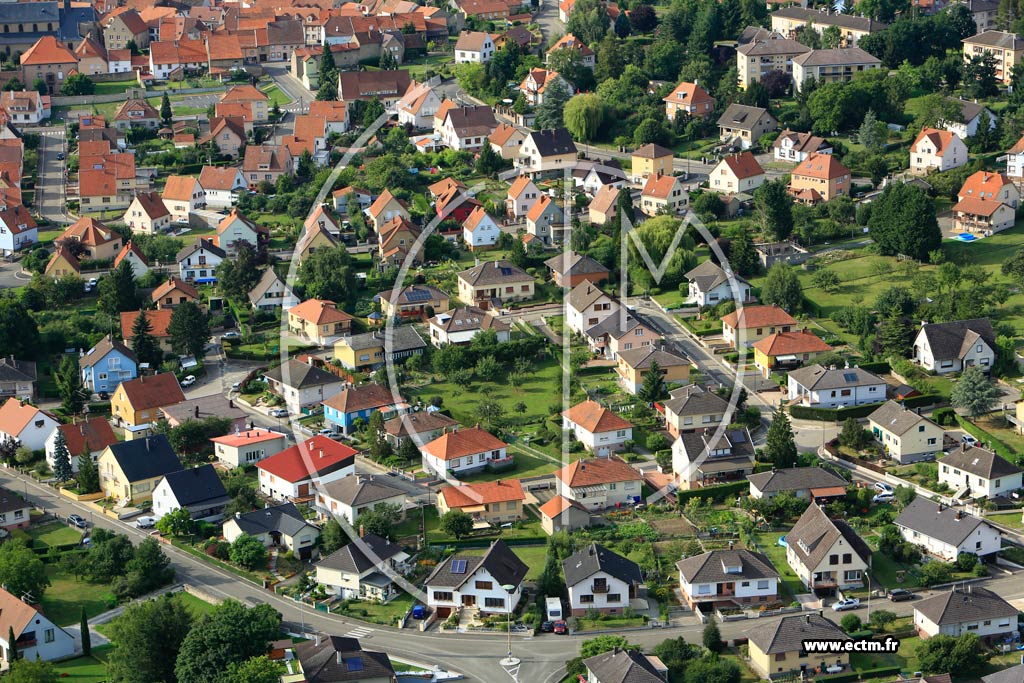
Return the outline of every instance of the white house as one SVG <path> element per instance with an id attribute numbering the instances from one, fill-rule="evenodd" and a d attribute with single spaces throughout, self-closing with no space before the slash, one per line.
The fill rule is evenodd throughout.
<path id="1" fill-rule="evenodd" d="M 208 463 L 198 467 L 182 470 L 164 475 L 154 488 L 152 497 L 153 515 L 158 519 L 178 509 L 188 510 L 193 520 L 216 522 L 222 518 L 226 506 L 231 500 L 213 465 Z"/>
<path id="2" fill-rule="evenodd" d="M 87 451 L 95 462 L 106 448 L 119 442 L 109 422 L 105 417 L 101 416 L 71 424 L 63 424 L 53 431 L 46 441 L 46 461 L 52 470 L 55 465 L 56 437 L 60 432 L 64 435 L 66 446 L 69 454 L 72 471 L 77 472 L 79 467 L 79 456 Z"/>
<path id="3" fill-rule="evenodd" d="M 355 525 L 360 515 L 383 505 L 397 506 L 400 510 L 404 510 L 406 499 L 405 492 L 388 484 L 387 477 L 355 474 L 328 482 L 317 489 L 316 507 L 323 513 L 334 517 L 341 516 L 351 525 Z"/>
<path id="4" fill-rule="evenodd" d="M 340 377 L 310 364 L 291 359 L 287 363 L 271 369 L 264 375 L 271 391 L 282 397 L 288 410 L 291 415 L 300 415 L 304 409 L 313 409 L 340 393 L 347 385 Z"/>
<path id="5" fill-rule="evenodd" d="M 20 441 L 21 445 L 32 450 L 43 450 L 48 439 L 60 424 L 56 418 L 42 410 L 28 403 L 12 397 L 7 400 L 0 409 L 0 441 L 9 438 Z"/>
<path id="6" fill-rule="evenodd" d="M 752 194 L 766 179 L 765 172 L 751 152 L 744 151 L 737 154 L 726 156 L 714 168 L 709 176 L 709 186 L 711 190 L 721 193 L 734 193 L 741 192 Z"/>
<path id="7" fill-rule="evenodd" d="M 977 134 L 979 127 L 986 125 L 990 131 L 997 127 L 997 117 L 988 108 L 974 101 L 960 99 L 954 101 L 961 107 L 962 121 L 948 121 L 942 120 L 937 123 L 938 127 L 942 128 L 955 134 L 962 139 L 965 140 Z"/>
<path id="8" fill-rule="evenodd" d="M 483 614 L 507 614 L 515 608 L 521 598 L 522 582 L 529 568 L 511 550 L 501 539 L 494 541 L 483 556 L 454 555 L 437 564 L 425 582 L 428 606 L 436 611 L 438 618 L 445 619 L 456 609 L 475 610 Z M 511 591 L 504 590 L 505 585 L 513 587 Z"/>
<path id="9" fill-rule="evenodd" d="M 385 602 L 402 593 L 400 588 L 392 580 L 388 574 L 400 573 L 409 556 L 400 546 L 372 533 L 364 533 L 358 540 L 354 540 L 318 562 L 316 566 L 316 581 L 332 594 L 344 599 L 357 599 L 378 602 Z"/>
<path id="10" fill-rule="evenodd" d="M 936 423 L 895 401 L 889 400 L 870 414 L 868 418 L 869 431 L 883 447 L 887 455 L 901 464 L 905 464 L 935 458 L 942 450 L 945 430 Z"/>
<path id="11" fill-rule="evenodd" d="M 207 283 L 215 281 L 216 277 L 215 273 L 218 266 L 227 255 L 225 251 L 208 240 L 198 237 L 193 243 L 179 251 L 176 257 L 181 278 L 187 281 L 201 283 Z"/>
<path id="12" fill-rule="evenodd" d="M 728 430 L 720 434 L 709 427 L 707 431 L 695 432 L 681 432 L 672 445 L 672 464 L 674 481 L 680 488 L 687 490 L 719 483 L 742 480 L 754 470 L 755 453 L 749 431 L 745 428 Z"/>
<path id="13" fill-rule="evenodd" d="M 571 616 L 582 616 L 592 609 L 604 614 L 619 614 L 630 605 L 631 598 L 637 597 L 637 589 L 643 580 L 639 565 L 593 542 L 562 561 L 562 567 L 569 598 Z"/>
<path id="14" fill-rule="evenodd" d="M 280 452 L 286 447 L 287 438 L 285 434 L 262 428 L 252 428 L 247 430 L 212 438 L 210 440 L 214 445 L 214 451 L 218 461 L 228 468 L 242 467 L 254 464 L 273 454 Z"/>
<path id="15" fill-rule="evenodd" d="M 355 449 L 321 435 L 316 435 L 256 463 L 260 492 L 274 500 L 284 501 L 307 500 L 312 499 L 315 487 L 355 474 Z"/>
<path id="16" fill-rule="evenodd" d="M 639 471 L 615 456 L 581 459 L 567 465 L 555 473 L 558 494 L 570 501 L 575 501 L 589 510 L 596 510 L 638 503 L 641 499 L 642 477 Z"/>
<path id="17" fill-rule="evenodd" d="M 963 165 L 968 162 L 968 150 L 962 139 L 952 132 L 931 128 L 924 128 L 915 140 L 910 149 L 910 169 L 911 173 L 922 175 L 932 171 L 946 171 Z"/>
<path id="18" fill-rule="evenodd" d="M 1001 533 L 982 519 L 969 515 L 961 509 L 947 506 L 918 496 L 903 509 L 894 522 L 906 541 L 923 548 L 928 554 L 947 562 L 953 562 L 963 553 L 986 557 L 998 552 L 1001 547 Z"/>
<path id="19" fill-rule="evenodd" d="M 995 360 L 995 335 L 989 320 L 985 318 L 941 323 L 924 323 L 915 338 L 913 346 L 913 361 L 927 370 L 940 374 L 959 372 L 973 365 L 981 367 L 983 371 L 988 372 Z"/>
<path id="20" fill-rule="evenodd" d="M 825 368 L 819 364 L 813 364 L 788 372 L 788 400 L 799 401 L 801 405 L 823 408 L 838 408 L 883 402 L 886 398 L 886 382 L 881 378 L 858 367 L 848 368 Z"/>
<path id="21" fill-rule="evenodd" d="M 938 461 L 938 481 L 947 485 L 959 496 L 967 493 L 971 498 L 1003 496 L 1022 488 L 1022 469 L 992 451 L 979 447 L 969 447 L 962 443 L 960 447 Z"/>
<path id="22" fill-rule="evenodd" d="M 163 202 L 173 221 L 181 223 L 187 223 L 191 213 L 205 205 L 205 193 L 203 188 L 196 178 L 189 176 L 179 176 L 173 175 L 168 177 L 162 195 Z"/>
<path id="23" fill-rule="evenodd" d="M 510 465 L 513 461 L 513 456 L 507 452 L 507 444 L 478 426 L 443 434 L 436 439 L 422 446 L 420 450 L 422 456 L 424 469 L 446 477 L 450 474 L 456 476 L 481 470 L 489 466 L 500 467 Z"/>
<path id="24" fill-rule="evenodd" d="M 609 409 L 592 400 L 586 400 L 562 412 L 564 429 L 572 432 L 576 439 L 595 455 L 606 456 L 620 449 L 626 440 L 632 440 L 632 424 Z"/>
<path id="25" fill-rule="evenodd" d="M 247 184 L 239 168 L 233 167 L 225 167 L 203 166 L 199 178 L 199 183 L 204 193 L 206 207 L 213 209 L 228 209 L 234 206 L 238 199 L 239 193 L 247 190 Z"/>
<path id="26" fill-rule="evenodd" d="M 919 635 L 923 639 L 940 634 L 956 638 L 965 633 L 973 633 L 984 640 L 1017 632 L 1018 610 L 993 591 L 976 585 L 958 586 L 954 584 L 949 590 L 917 602 L 914 609 L 914 625 Z"/>
<path id="27" fill-rule="evenodd" d="M 68 658 L 75 654 L 76 646 L 76 638 L 51 621 L 28 602 L 10 593 L 6 589 L 0 588 L 0 647 L 4 663 L 9 666 L 11 659 L 11 645 L 8 639 L 13 631 L 17 657 L 25 661 L 33 661 L 37 659 L 48 661 Z"/>
<path id="28" fill-rule="evenodd" d="M 744 549 L 730 550 L 723 549 L 707 552 L 678 561 L 676 567 L 679 573 L 680 590 L 689 607 L 694 610 L 700 604 L 731 606 L 770 603 L 777 601 L 779 575 L 769 559 L 763 554 Z"/>
<path id="29" fill-rule="evenodd" d="M 824 139 L 809 133 L 791 131 L 787 127 L 779 136 L 773 144 L 773 153 L 775 161 L 794 162 L 802 162 L 812 154 L 831 154 L 833 150 L 832 146 Z"/>
<path id="30" fill-rule="evenodd" d="M 236 208 L 232 208 L 229 214 L 222 219 L 217 226 L 217 243 L 225 251 L 228 256 L 234 256 L 237 251 L 237 245 L 242 242 L 246 242 L 255 250 L 261 242 L 261 234 L 266 234 L 267 230 L 254 222 L 241 213 Z"/>
<path id="31" fill-rule="evenodd" d="M 471 306 L 463 308 L 457 308 L 450 311 L 438 314 L 429 320 L 430 341 L 433 345 L 439 347 L 447 344 L 468 345 L 476 335 L 484 331 L 493 330 L 499 343 L 510 341 L 510 324 L 484 310 Z"/>
<path id="32" fill-rule="evenodd" d="M 738 291 L 741 301 L 749 301 L 751 297 L 751 285 L 737 274 L 727 272 L 710 259 L 703 262 L 689 272 L 685 276 L 689 282 L 688 289 L 688 299 L 699 307 L 714 306 L 723 301 L 735 299 L 734 285 Z"/>
<path id="33" fill-rule="evenodd" d="M 298 559 L 305 560 L 312 559 L 317 553 L 316 542 L 320 534 L 319 528 L 307 522 L 293 503 L 289 502 L 274 506 L 262 508 L 248 513 L 237 513 L 225 521 L 222 530 L 223 537 L 230 543 L 244 533 L 256 538 L 269 547 L 275 546 L 285 549 Z"/>
<path id="34" fill-rule="evenodd" d="M 569 329 L 578 334 L 583 335 L 588 330 L 598 325 L 608 318 L 621 310 L 621 306 L 617 299 L 603 291 L 589 280 L 585 280 L 573 288 L 566 299 L 566 311 L 565 324 Z"/>
<path id="35" fill-rule="evenodd" d="M 427 83 L 412 83 L 405 95 L 397 102 L 398 122 L 403 125 L 409 124 L 418 129 L 428 129 L 432 127 L 434 117 L 441 105 L 441 99 Z"/>
<path id="36" fill-rule="evenodd" d="M 495 245 L 501 234 L 501 229 L 487 213 L 482 206 L 476 206 L 463 223 L 463 239 L 467 246 L 472 250 L 486 249 Z"/>
<path id="37" fill-rule="evenodd" d="M 859 588 L 863 586 L 863 578 L 869 567 L 871 550 L 859 535 L 843 520 L 831 520 L 819 505 L 813 501 L 794 526 L 786 535 L 787 546 L 786 550 L 787 562 L 806 587 L 811 591 L 820 590 Z"/>
<path id="38" fill-rule="evenodd" d="M 24 206 L 11 206 L 0 208 L 0 255 L 8 256 L 20 250 L 28 248 L 38 243 L 38 226 Z"/>
<path id="39" fill-rule="evenodd" d="M 539 199 L 541 192 L 528 175 L 519 175 L 512 183 L 508 191 L 506 201 L 506 213 L 513 218 L 524 218 Z"/>
<path id="40" fill-rule="evenodd" d="M 459 36 L 454 48 L 455 64 L 470 63 L 486 63 L 490 61 L 496 50 L 494 43 L 489 33 L 477 31 L 463 31 Z"/>

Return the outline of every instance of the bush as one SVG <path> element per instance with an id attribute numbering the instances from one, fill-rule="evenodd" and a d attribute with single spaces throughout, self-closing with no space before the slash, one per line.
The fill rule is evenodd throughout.
<path id="1" fill-rule="evenodd" d="M 749 489 L 749 483 L 745 480 L 730 483 L 677 492 L 677 498 L 680 505 L 692 499 L 698 499 L 707 500 L 713 502 L 722 502 L 727 498 L 737 495 Z"/>

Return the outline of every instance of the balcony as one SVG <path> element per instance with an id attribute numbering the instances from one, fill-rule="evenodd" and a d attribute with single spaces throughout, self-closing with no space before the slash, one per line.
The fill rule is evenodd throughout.
<path id="1" fill-rule="evenodd" d="M 598 583 L 594 583 L 591 588 L 591 592 L 595 594 L 604 594 L 609 592 L 609 586 L 605 583 L 600 584 Z"/>

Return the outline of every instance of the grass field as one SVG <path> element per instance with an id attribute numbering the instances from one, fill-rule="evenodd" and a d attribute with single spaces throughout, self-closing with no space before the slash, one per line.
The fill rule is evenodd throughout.
<path id="1" fill-rule="evenodd" d="M 61 681 L 67 681 L 71 683 L 104 683 L 108 680 L 104 662 L 106 654 L 112 649 L 113 645 L 104 645 L 93 648 L 91 656 L 72 659 L 54 664 L 57 675 Z"/>
<path id="2" fill-rule="evenodd" d="M 291 103 L 292 99 L 287 95 L 276 85 L 273 85 L 262 90 L 268 96 L 269 100 L 268 106 L 272 107 L 275 103 L 281 106 Z"/>
<path id="3" fill-rule="evenodd" d="M 61 572 L 53 565 L 46 565 L 46 572 L 51 584 L 46 590 L 41 601 L 44 613 L 59 626 L 75 625 L 79 623 L 82 607 L 90 618 L 106 611 L 117 604 L 107 584 L 95 584 L 84 581 L 80 581 Z"/>
<path id="4" fill-rule="evenodd" d="M 49 546 L 57 546 L 81 543 L 82 535 L 79 531 L 59 521 L 38 525 L 32 525 L 26 530 L 26 534 L 38 544 Z"/>
<path id="5" fill-rule="evenodd" d="M 213 611 L 215 605 L 205 601 L 187 592 L 182 591 L 175 594 L 175 598 L 184 605 L 187 610 L 189 611 L 193 618 L 198 618 Z"/>
<path id="6" fill-rule="evenodd" d="M 790 602 L 795 595 L 807 592 L 801 581 L 789 565 L 786 559 L 786 549 L 777 543 L 779 537 L 784 534 L 780 532 L 755 533 L 755 539 L 760 551 L 766 555 L 780 575 L 782 592 L 787 594 L 779 597 L 784 602 Z"/>
<path id="7" fill-rule="evenodd" d="M 416 600 L 412 595 L 403 593 L 386 604 L 367 602 L 358 602 L 351 605 L 351 614 L 356 618 L 389 626 L 394 625 L 396 619 L 407 613 Z M 361 610 L 365 610 L 368 614 L 362 615 Z M 339 611 L 338 614 L 346 614 Z"/>
<path id="8" fill-rule="evenodd" d="M 560 468 L 560 464 L 523 451 L 512 444 L 508 449 L 515 457 L 515 467 L 497 472 L 482 471 L 478 474 L 460 476 L 460 480 L 466 482 L 480 482 L 495 481 L 500 479 L 532 477 L 550 473 Z"/>
<path id="9" fill-rule="evenodd" d="M 614 617 L 603 619 L 593 620 L 580 617 L 577 621 L 577 632 L 599 630 L 642 627 L 645 623 L 642 617 Z"/>
<path id="10" fill-rule="evenodd" d="M 543 570 L 546 558 L 547 549 L 547 545 L 539 545 L 535 546 L 518 546 L 511 548 L 517 557 L 530 568 L 525 578 L 528 581 L 538 579 Z M 458 554 L 468 556 L 478 556 L 483 555 L 487 550 L 483 548 L 460 550 Z"/>

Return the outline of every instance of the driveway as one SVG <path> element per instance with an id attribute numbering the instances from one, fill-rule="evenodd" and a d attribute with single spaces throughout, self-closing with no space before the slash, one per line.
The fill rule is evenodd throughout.
<path id="1" fill-rule="evenodd" d="M 49 126 L 34 130 L 40 134 L 39 159 L 39 172 L 35 200 L 38 211 L 41 216 L 54 223 L 65 224 L 73 222 L 74 218 L 66 213 L 66 162 L 56 158 L 58 154 L 67 152 L 66 132 L 64 126 Z"/>

